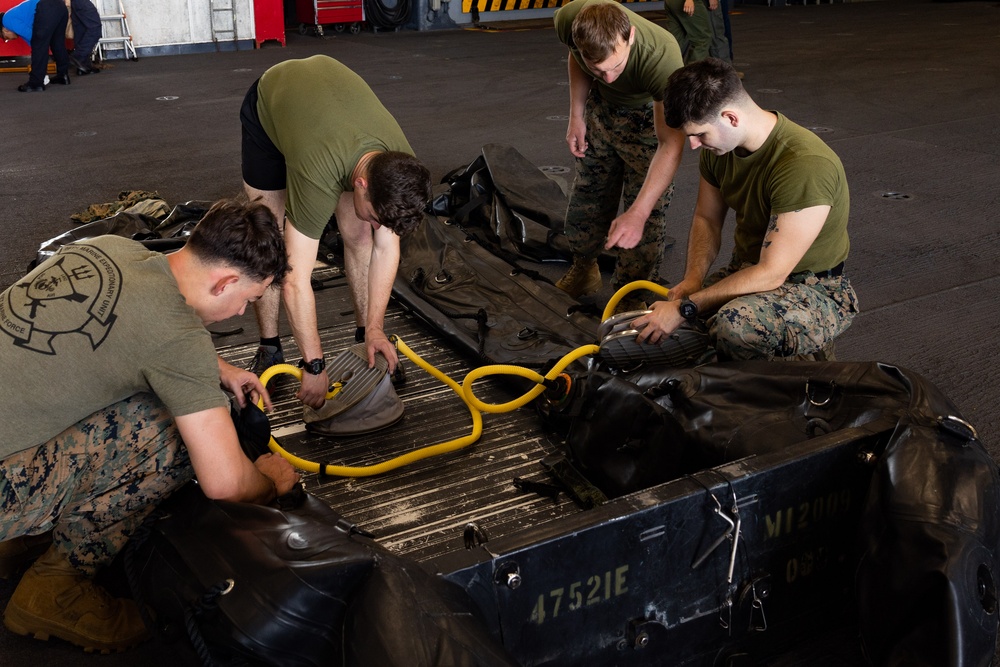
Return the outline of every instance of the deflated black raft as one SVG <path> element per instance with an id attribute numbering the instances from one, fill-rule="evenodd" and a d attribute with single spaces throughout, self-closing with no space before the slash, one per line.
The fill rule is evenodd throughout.
<path id="1" fill-rule="evenodd" d="M 156 612 L 154 626 L 162 636 L 190 645 L 193 659 L 204 664 L 399 666 L 450 665 L 755 665 L 833 627 L 851 627 L 871 665 L 987 667 L 996 647 L 1000 488 L 997 467 L 957 408 L 927 380 L 905 369 L 882 363 L 718 363 L 683 369 L 648 365 L 615 373 L 595 361 L 570 367 L 568 393 L 538 398 L 538 429 L 561 444 L 561 454 L 540 461 L 556 490 L 576 498 L 582 510 L 487 540 L 476 524 L 467 526 L 466 547 L 417 562 L 393 553 L 356 528 L 355 521 L 307 494 L 302 504 L 282 509 L 207 501 L 194 486 L 167 502 L 129 546 L 133 592 Z M 427 322 L 457 350 L 483 361 L 541 368 L 595 338 L 598 321 L 552 285 L 525 269 L 526 261 L 560 251 L 554 218 L 497 183 L 495 193 L 483 185 L 484 169 L 518 157 L 494 146 L 471 171 L 462 216 L 447 207 L 406 242 L 394 294 L 398 303 Z M 194 215 L 180 206 L 162 226 L 122 216 L 91 229 L 152 238 L 151 244 L 178 245 Z M 460 453 L 439 467 L 444 477 L 466 476 Z M 515 191 L 550 194 L 536 177 Z"/>
<path id="2" fill-rule="evenodd" d="M 351 529 L 351 521 L 312 501 L 290 510 L 212 503 L 193 491 L 170 502 L 167 515 L 150 524 L 150 536 L 138 548 L 139 590 L 165 625 L 191 628 L 204 653 L 258 665 L 755 665 L 793 641 L 850 619 L 858 625 L 866 655 L 876 665 L 989 665 L 997 636 L 996 588 L 999 494 L 997 467 L 955 407 L 924 379 L 901 368 L 875 363 L 764 363 L 709 364 L 695 369 L 648 368 L 624 377 L 596 369 L 573 377 L 573 395 L 544 409 L 548 426 L 567 434 L 566 461 L 551 467 L 581 473 L 571 484 L 595 487 L 610 500 L 564 520 L 468 548 L 419 565 L 393 555 Z"/>

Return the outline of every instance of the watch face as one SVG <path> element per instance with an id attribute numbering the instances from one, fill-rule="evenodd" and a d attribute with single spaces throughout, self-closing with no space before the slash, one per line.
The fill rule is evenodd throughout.
<path id="1" fill-rule="evenodd" d="M 317 375 L 321 373 L 325 368 L 325 359 L 316 359 L 311 361 L 301 363 L 301 367 L 310 374 Z"/>
<path id="2" fill-rule="evenodd" d="M 690 319 L 694 318 L 697 314 L 697 306 L 693 302 L 689 301 L 683 301 L 680 305 L 680 313 L 685 319 Z"/>

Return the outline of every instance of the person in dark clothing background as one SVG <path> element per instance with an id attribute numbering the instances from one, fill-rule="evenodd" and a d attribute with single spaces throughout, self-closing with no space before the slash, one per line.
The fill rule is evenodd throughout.
<path id="1" fill-rule="evenodd" d="M 50 48 L 58 69 L 55 76 L 49 83 L 69 84 L 69 57 L 65 43 L 65 36 L 69 12 L 63 0 L 25 0 L 0 15 L 0 31 L 5 42 L 18 37 L 26 40 L 31 46 L 31 69 L 27 83 L 19 86 L 18 90 L 22 92 L 41 92 L 45 90 L 45 79 Z"/>
<path id="2" fill-rule="evenodd" d="M 71 0 L 70 13 L 70 19 L 73 31 L 74 49 L 69 57 L 71 65 L 76 68 L 76 73 L 81 76 L 92 73 L 97 73 L 101 71 L 93 66 L 92 55 L 101 37 L 102 31 L 101 17 L 95 5 L 89 0 Z"/>

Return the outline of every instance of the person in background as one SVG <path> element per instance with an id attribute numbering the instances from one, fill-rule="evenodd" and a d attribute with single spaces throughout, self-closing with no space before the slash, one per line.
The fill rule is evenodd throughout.
<path id="1" fill-rule="evenodd" d="M 70 0 L 70 18 L 73 32 L 74 48 L 69 57 L 71 65 L 76 68 L 76 73 L 81 76 L 101 72 L 93 64 L 92 56 L 102 34 L 102 24 L 100 15 L 94 4 L 89 0 Z"/>
<path id="2" fill-rule="evenodd" d="M 713 43 L 712 19 L 710 15 L 710 3 L 718 0 L 664 0 L 664 6 L 667 16 L 666 29 L 675 37 L 683 55 L 685 65 L 702 60 L 709 56 Z"/>
<path id="3" fill-rule="evenodd" d="M 732 35 L 729 14 L 729 0 L 703 0 L 707 5 L 709 10 L 710 28 L 712 37 L 709 49 L 709 56 L 721 59 L 732 64 L 733 60 Z M 738 71 L 738 75 L 742 80 L 745 73 Z"/>
<path id="4" fill-rule="evenodd" d="M 46 88 L 45 80 L 47 71 L 50 49 L 58 70 L 49 83 L 66 85 L 70 84 L 69 69 L 69 57 L 65 42 L 68 19 L 68 10 L 63 0 L 25 0 L 0 15 L 0 33 L 6 42 L 20 37 L 29 43 L 31 48 L 31 66 L 28 82 L 17 87 L 20 92 L 43 92 Z"/>

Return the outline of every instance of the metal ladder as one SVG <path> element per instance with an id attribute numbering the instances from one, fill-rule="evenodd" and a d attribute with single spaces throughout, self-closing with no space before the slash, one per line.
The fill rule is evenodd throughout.
<path id="1" fill-rule="evenodd" d="M 211 23 L 212 37 L 218 52 L 220 49 L 220 36 L 229 36 L 221 38 L 225 41 L 230 39 L 238 50 L 238 41 L 235 5 L 236 0 L 215 0 L 211 0 Z"/>
<path id="2" fill-rule="evenodd" d="M 104 60 L 104 46 L 110 44 L 121 45 L 126 58 L 135 61 L 139 60 L 134 46 L 125 11 L 121 0 L 118 3 L 119 10 L 118 14 L 101 15 L 102 24 L 107 24 L 120 34 L 100 38 L 95 49 L 96 60 Z"/>

